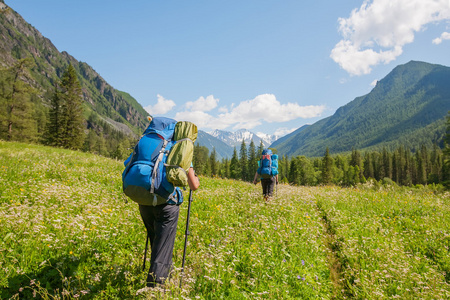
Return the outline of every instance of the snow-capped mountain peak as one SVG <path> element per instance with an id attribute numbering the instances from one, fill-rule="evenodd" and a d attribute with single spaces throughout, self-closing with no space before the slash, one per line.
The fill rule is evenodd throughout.
<path id="1" fill-rule="evenodd" d="M 243 139 L 248 147 L 252 139 L 257 148 L 260 144 L 262 140 L 264 147 L 268 147 L 276 140 L 276 136 L 272 135 L 262 134 L 260 133 L 256 134 L 245 129 L 241 129 L 233 133 L 234 132 L 219 130 L 215 130 L 208 133 L 217 138 L 232 147 L 237 147 L 237 148 L 241 146 Z"/>

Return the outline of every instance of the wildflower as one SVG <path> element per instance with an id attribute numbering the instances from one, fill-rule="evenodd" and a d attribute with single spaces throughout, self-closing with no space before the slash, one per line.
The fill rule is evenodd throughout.
<path id="1" fill-rule="evenodd" d="M 301 260 L 302 265 L 304 266 L 305 264 L 304 260 Z"/>

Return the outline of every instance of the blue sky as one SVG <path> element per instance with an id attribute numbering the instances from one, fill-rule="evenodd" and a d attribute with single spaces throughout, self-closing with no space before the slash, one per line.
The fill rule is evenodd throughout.
<path id="1" fill-rule="evenodd" d="M 329 0 L 303 1 L 230 0 L 226 1 L 206 0 L 202 1 L 140 0 L 131 1 L 77 0 L 5 0 L 6 4 L 13 8 L 46 37 L 61 51 L 66 51 L 80 61 L 88 63 L 109 83 L 115 88 L 129 93 L 153 115 L 161 115 L 194 122 L 204 131 L 219 129 L 233 131 L 243 128 L 267 134 L 283 134 L 331 115 L 341 106 L 369 92 L 375 82 L 388 74 L 395 66 L 415 60 L 450 66 L 450 0 L 411 0 L 333 1 Z"/>

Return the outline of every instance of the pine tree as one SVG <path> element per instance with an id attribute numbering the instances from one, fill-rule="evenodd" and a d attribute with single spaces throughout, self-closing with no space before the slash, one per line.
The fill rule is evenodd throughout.
<path id="1" fill-rule="evenodd" d="M 51 105 L 49 113 L 49 121 L 47 125 L 47 130 L 45 143 L 52 146 L 62 146 L 63 142 L 63 127 L 62 120 L 63 114 L 61 102 L 61 98 L 60 94 L 58 90 L 58 86 L 56 84 L 55 89 L 53 96 L 51 100 Z"/>
<path id="2" fill-rule="evenodd" d="M 370 153 L 366 152 L 364 156 L 364 174 L 365 178 L 374 178 L 374 173 L 373 166 Z"/>
<path id="3" fill-rule="evenodd" d="M 79 149 L 82 147 L 85 136 L 84 131 L 83 104 L 81 86 L 78 80 L 76 72 L 73 66 L 70 63 L 67 69 L 62 76 L 61 81 L 61 94 L 63 110 L 62 118 L 60 118 L 63 128 L 63 139 L 62 146 L 71 149 Z"/>
<path id="4" fill-rule="evenodd" d="M 247 148 L 246 144 L 244 140 L 242 140 L 240 151 L 239 160 L 241 172 L 241 179 L 245 181 L 247 181 L 249 177 L 248 166 L 248 155 Z"/>
<path id="5" fill-rule="evenodd" d="M 328 185 L 326 184 L 331 184 L 332 180 L 332 159 L 329 153 L 329 149 L 327 146 L 325 154 L 323 158 L 322 169 L 322 183 Z"/>
<path id="6" fill-rule="evenodd" d="M 442 170 L 443 176 L 442 174 L 444 185 L 448 188 L 450 188 L 450 112 L 449 110 L 447 117 L 447 121 L 446 126 L 447 124 L 446 130 L 446 134 L 444 138 L 445 148 L 443 152 L 444 154 L 444 161 Z"/>
<path id="7" fill-rule="evenodd" d="M 356 184 L 362 182 L 364 177 L 363 170 L 364 169 L 360 152 L 354 149 L 352 149 L 352 151 L 350 165 L 354 167 L 358 167 L 358 173 L 355 173 L 354 179 L 355 178 L 357 178 Z"/>
<path id="8" fill-rule="evenodd" d="M 390 153 L 388 152 L 386 148 L 383 148 L 382 154 L 383 166 L 383 177 L 386 177 L 392 179 L 392 161 Z"/>
<path id="9" fill-rule="evenodd" d="M 430 173 L 428 177 L 428 182 L 431 183 L 437 184 L 443 181 L 442 175 L 443 167 L 443 159 L 442 150 L 435 144 L 434 143 L 433 149 L 431 153 L 431 169 Z"/>
<path id="10" fill-rule="evenodd" d="M 299 166 L 297 158 L 293 158 L 290 163 L 289 174 L 289 183 L 295 184 L 298 185 L 301 183 L 301 176 L 299 168 Z"/>
<path id="11" fill-rule="evenodd" d="M 241 170 L 239 165 L 239 161 L 237 151 L 235 146 L 234 149 L 232 157 L 230 163 L 230 177 L 234 179 L 238 179 L 241 178 Z"/>
<path id="12" fill-rule="evenodd" d="M 209 158 L 210 162 L 211 170 L 211 175 L 214 176 L 218 175 L 219 172 L 218 167 L 217 156 L 216 151 L 214 146 L 212 153 L 211 151 L 210 160 Z"/>
<path id="13" fill-rule="evenodd" d="M 0 85 L 0 137 L 2 136 L 8 140 L 27 141 L 35 141 L 37 138 L 37 124 L 33 116 L 33 105 L 31 101 L 32 94 L 36 92 L 27 82 L 31 81 L 31 77 L 29 71 L 35 64 L 31 58 L 25 58 L 17 61 L 12 67 L 1 70 L 0 74 L 1 80 Z"/>
<path id="14" fill-rule="evenodd" d="M 204 175 L 208 175 L 208 171 L 210 175 L 211 170 L 209 162 L 209 150 L 205 146 L 201 146 L 197 143 L 194 147 L 194 151 L 193 164 L 197 174 Z"/>
<path id="15" fill-rule="evenodd" d="M 257 151 L 257 157 L 259 157 L 262 153 L 262 152 L 265 148 L 263 143 L 261 139 L 260 144 Z"/>
<path id="16" fill-rule="evenodd" d="M 422 154 L 423 154 L 422 151 L 417 151 L 416 154 L 417 172 L 417 183 L 420 184 L 426 184 L 427 182 L 426 162 Z"/>
<path id="17" fill-rule="evenodd" d="M 248 151 L 248 170 L 250 178 L 248 179 L 252 180 L 254 178 L 252 177 L 257 170 L 258 166 L 258 157 L 256 152 L 256 148 L 254 144 L 253 140 L 251 140 Z"/>

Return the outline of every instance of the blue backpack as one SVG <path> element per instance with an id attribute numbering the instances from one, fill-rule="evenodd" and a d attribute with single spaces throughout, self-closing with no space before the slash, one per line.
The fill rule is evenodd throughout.
<path id="1" fill-rule="evenodd" d="M 258 162 L 259 168 L 258 166 L 257 172 L 261 177 L 262 178 L 270 178 L 277 175 L 278 173 L 278 155 L 271 153 L 273 152 L 269 149 L 265 149 L 262 151 L 262 155 L 260 161 Z"/>
<path id="2" fill-rule="evenodd" d="M 125 168 L 122 174 L 123 188 L 124 193 L 134 201 L 140 204 L 154 206 L 166 203 L 170 204 L 179 205 L 183 202 L 183 196 L 181 190 L 168 181 L 165 164 L 169 153 L 172 147 L 176 143 L 173 140 L 174 131 L 177 121 L 169 118 L 159 117 L 154 117 L 151 122 L 136 145 L 133 152 L 128 159 L 124 162 Z"/>

